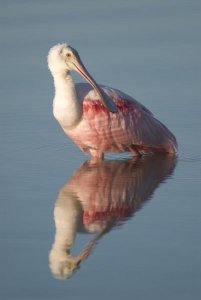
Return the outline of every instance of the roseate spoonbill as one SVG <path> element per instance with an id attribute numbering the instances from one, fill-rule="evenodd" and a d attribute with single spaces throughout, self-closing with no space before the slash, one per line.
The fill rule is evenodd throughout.
<path id="1" fill-rule="evenodd" d="M 49 254 L 49 266 L 54 276 L 58 278 L 69 278 L 73 273 L 90 254 L 97 242 L 105 234 L 117 226 L 121 226 L 138 211 L 139 211 L 146 202 L 150 200 L 156 188 L 163 182 L 173 174 L 176 164 L 176 160 L 175 156 L 156 155 L 152 157 L 148 156 L 140 158 L 138 157 L 125 160 L 102 160 L 92 166 L 90 161 L 86 162 L 79 167 L 59 191 L 56 201 L 54 210 L 55 232 L 55 236 L 53 245 Z M 73 247 L 76 242 L 77 234 L 80 230 L 86 232 L 96 234 L 87 243 L 78 254 L 74 254 Z"/>
<path id="2" fill-rule="evenodd" d="M 67 135 L 79 146 L 82 151 L 90 153 L 92 157 L 103 158 L 105 152 L 121 152 L 128 151 L 132 152 L 134 156 L 159 152 L 168 153 L 175 153 L 177 149 L 177 143 L 173 134 L 159 121 L 158 121 L 148 109 L 137 101 L 119 90 L 104 86 L 99 86 L 87 71 L 82 62 L 77 51 L 65 43 L 58 44 L 50 49 L 48 56 L 48 65 L 54 79 L 55 93 L 53 104 L 53 114 Z M 74 84 L 70 72 L 74 70 L 81 74 L 89 83 L 82 83 Z"/>

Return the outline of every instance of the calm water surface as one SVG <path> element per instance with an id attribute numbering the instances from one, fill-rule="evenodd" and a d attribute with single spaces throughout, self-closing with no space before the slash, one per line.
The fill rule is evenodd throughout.
<path id="1" fill-rule="evenodd" d="M 200 86 L 200 9 L 196 0 L 188 1 L 173 0 L 167 1 L 149 0 L 133 1 L 80 1 L 1 1 L 0 18 L 1 47 L 0 92 L 0 111 L 1 137 L 0 162 L 1 166 L 0 217 L 0 300 L 13 299 L 143 299 L 199 299 L 201 295 L 201 263 L 200 250 L 201 205 L 200 196 L 201 189 Z M 66 137 L 52 116 L 53 82 L 46 65 L 46 56 L 49 48 L 56 43 L 66 41 L 78 49 L 85 64 L 97 82 L 115 87 L 133 96 L 145 105 L 175 133 L 179 144 L 178 158 L 161 157 L 131 160 L 128 155 L 107 155 L 107 160 L 97 165 L 90 164 L 87 157 Z M 75 81 L 83 80 L 75 74 Z"/>

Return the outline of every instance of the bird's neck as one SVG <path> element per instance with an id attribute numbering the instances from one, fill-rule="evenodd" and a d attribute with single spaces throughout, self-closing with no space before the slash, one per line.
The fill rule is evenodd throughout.
<path id="1" fill-rule="evenodd" d="M 64 130 L 65 129 L 72 128 L 78 124 L 81 118 L 82 114 L 82 105 L 79 101 L 76 91 L 74 83 L 70 73 L 66 74 L 59 73 L 53 75 L 54 79 L 55 91 L 55 95 L 53 103 L 53 112 L 55 117 L 58 121 Z"/>
<path id="2" fill-rule="evenodd" d="M 73 246 L 77 231 L 78 224 L 80 221 L 81 214 L 82 212 L 79 203 L 77 199 L 77 195 L 66 186 L 64 186 L 61 190 L 59 194 L 55 205 L 54 212 L 55 230 L 56 228 L 55 236 L 55 240 L 52 249 L 58 253 L 67 252 L 65 251 L 70 251 L 71 247 Z"/>

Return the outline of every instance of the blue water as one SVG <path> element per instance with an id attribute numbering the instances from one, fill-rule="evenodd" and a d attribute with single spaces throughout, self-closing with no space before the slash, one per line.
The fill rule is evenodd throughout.
<path id="1" fill-rule="evenodd" d="M 201 295 L 200 236 L 201 217 L 200 184 L 201 179 L 200 92 L 200 8 L 198 0 L 184 1 L 179 0 L 161 1 L 156 0 L 116 1 L 111 0 L 37 1 L 7 0 L 0 3 L 1 66 L 0 71 L 0 125 L 1 131 L 0 166 L 1 170 L 0 211 L 0 299 L 37 299 L 143 299 L 176 299 L 199 299 Z M 176 159 L 161 159 L 130 162 L 128 155 L 107 155 L 107 161 L 98 166 L 83 164 L 88 158 L 65 136 L 52 115 L 53 82 L 46 65 L 46 56 L 51 46 L 64 40 L 78 50 L 84 63 L 97 82 L 117 88 L 136 98 L 151 110 L 178 137 L 179 153 Z M 52 250 L 56 241 L 57 255 L 51 258 Z M 96 179 L 97 191 L 91 182 L 92 178 Z M 83 81 L 75 73 L 74 81 Z M 114 203 L 110 204 L 111 195 L 115 194 Z M 61 245 L 65 246 L 63 253 Z"/>

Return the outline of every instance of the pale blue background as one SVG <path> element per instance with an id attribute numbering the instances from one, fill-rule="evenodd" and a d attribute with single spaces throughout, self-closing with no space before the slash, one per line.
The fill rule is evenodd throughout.
<path id="1" fill-rule="evenodd" d="M 0 56 L 0 109 L 1 141 L 0 158 L 1 162 L 0 219 L 0 299 L 42 299 L 143 299 L 197 300 L 201 296 L 200 271 L 200 229 L 201 223 L 200 176 L 201 166 L 200 68 L 200 8 L 198 0 L 142 0 L 128 1 L 102 0 L 28 1 L 0 0 L 0 35 L 1 39 Z M 133 96 L 145 105 L 176 134 L 179 145 L 179 154 L 177 167 L 173 176 L 155 192 L 153 199 L 131 219 L 118 230 L 113 230 L 100 241 L 89 258 L 82 265 L 72 278 L 65 281 L 54 279 L 48 267 L 48 255 L 54 236 L 53 209 L 58 190 L 87 157 L 66 137 L 52 116 L 53 83 L 46 64 L 46 57 L 49 48 L 56 43 L 66 41 L 78 50 L 83 61 L 97 82 L 115 87 Z M 76 248 L 82 243 L 83 236 L 79 237 Z M 75 81 L 82 79 L 75 74 Z"/>

